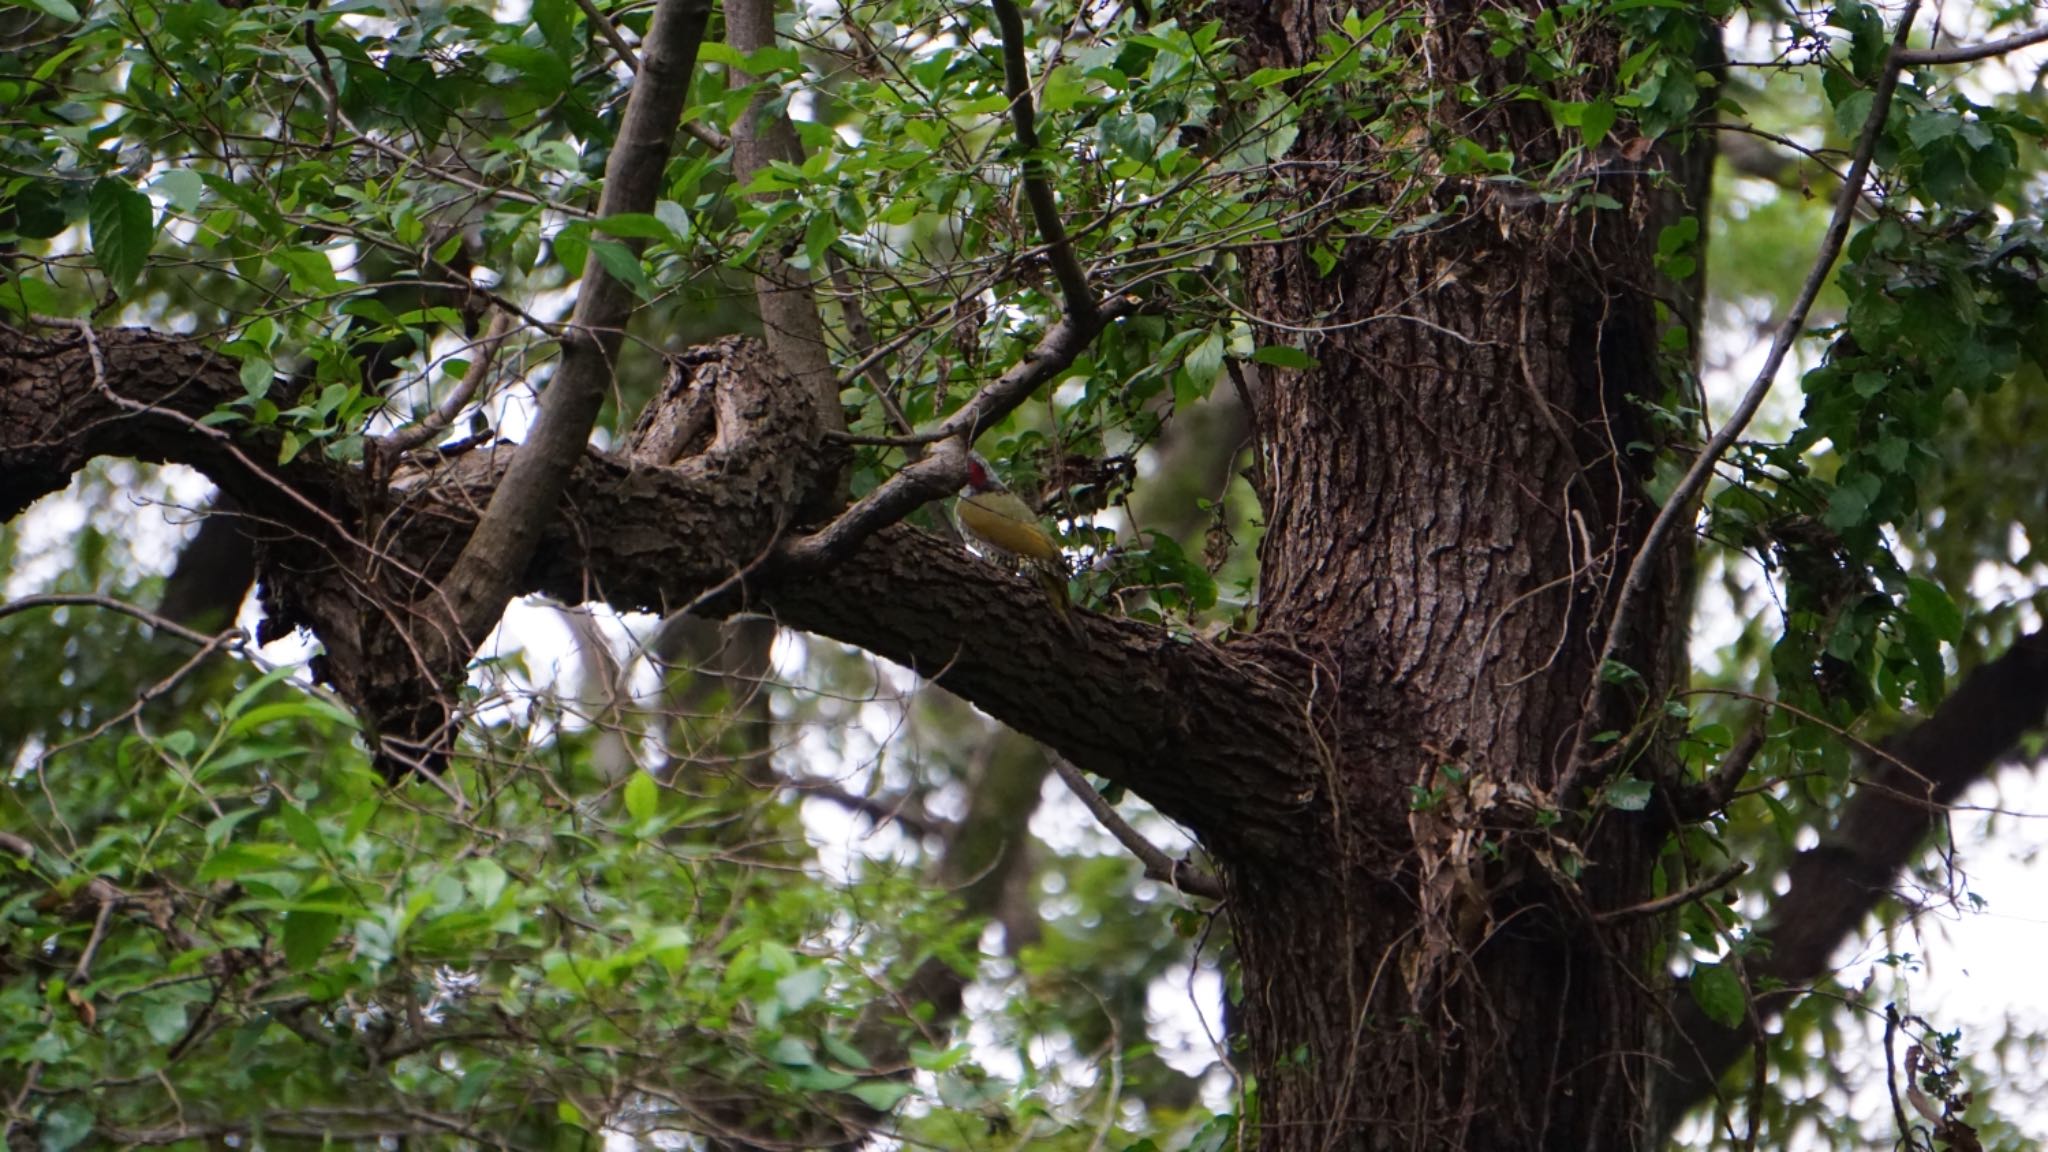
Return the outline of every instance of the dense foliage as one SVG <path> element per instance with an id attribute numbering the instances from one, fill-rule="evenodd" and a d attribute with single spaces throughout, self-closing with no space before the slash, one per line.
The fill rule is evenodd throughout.
<path id="1" fill-rule="evenodd" d="M 1293 68 L 1247 68 L 1223 20 L 1199 5 L 1069 3 L 982 8 L 892 0 L 781 12 L 774 47 L 701 46 L 680 137 L 648 211 L 598 215 L 596 200 L 654 8 L 648 3 L 33 3 L 0 15 L 0 323 L 59 332 L 146 323 L 233 356 L 246 394 L 204 421 L 225 437 L 271 432 L 279 452 L 391 469 L 379 437 L 464 448 L 520 432 L 561 359 L 568 311 L 587 266 L 630 288 L 637 310 L 611 379 L 600 443 L 616 444 L 686 346 L 759 324 L 754 274 L 780 265 L 816 286 L 861 496 L 920 455 L 915 435 L 1021 364 L 1072 302 L 1065 260 L 1130 310 L 979 446 L 1058 525 L 1075 561 L 1074 600 L 1196 642 L 1254 628 L 1261 514 L 1244 479 L 1246 377 L 1312 365 L 1320 335 L 1246 312 L 1242 254 L 1304 237 L 1323 273 L 1359 248 L 1447 226 L 1503 188 L 1568 219 L 1613 212 L 1600 171 L 1751 131 L 1706 214 L 1661 229 L 1659 272 L 1708 296 L 1661 302 L 1668 377 L 1655 389 L 1663 497 L 1679 490 L 1708 426 L 1740 431 L 1707 494 L 1699 545 L 1702 630 L 1735 637 L 1637 725 L 1681 735 L 1687 766 L 1705 782 L 1756 732 L 1735 802 L 1674 834 L 1658 869 L 1660 896 L 1716 875 L 1727 885 L 1680 903 L 1665 963 L 1711 1020 L 1742 1026 L 1758 993 L 1745 969 L 1777 867 L 1854 797 L 1868 750 L 2041 620 L 2037 548 L 2048 539 L 2048 455 L 2040 452 L 2048 323 L 2039 96 L 2018 74 L 1958 71 L 1925 14 L 1849 1 L 1825 10 L 1613 0 L 1486 8 L 1471 34 L 1521 77 L 1505 87 L 1440 77 L 1410 52 L 1427 21 L 1420 7 L 1354 11 Z M 872 1128 L 909 1147 L 1236 1147 L 1258 1094 L 1232 1067 L 1230 950 L 1208 900 L 1143 877 L 1063 791 L 1044 752 L 907 672 L 838 646 L 744 623 L 669 622 L 529 604 L 474 661 L 456 755 L 442 773 L 389 784 L 371 767 L 353 712 L 311 682 L 299 650 L 154 615 L 177 543 L 148 525 L 197 521 L 191 479 L 114 463 L 0 531 L 10 607 L 0 619 L 0 1125 L 23 1146 L 306 1146 L 398 1139 L 497 1147 L 818 1145 Z M 2020 1146 L 1975 1060 L 1992 1042 L 1910 1013 L 1911 958 L 1895 954 L 1886 979 L 1799 1000 L 1771 1044 L 1772 1082 L 1741 1080 L 1698 1140 L 1825 1146 Z M 1759 316 L 1782 319 L 1802 278 L 1819 290 L 1816 311 L 1777 333 L 1802 375 L 1803 407 L 1723 426 Z M 1564 144 L 1541 165 L 1459 132 L 1457 108 L 1512 107 L 1547 120 Z M 1843 1083 L 1883 1084 L 1885 1065 L 1844 1055 L 1877 1040 L 1911 1056 L 1913 1114 L 1841 1116 Z M 734 169 L 736 125 L 760 107 L 791 124 L 798 147 L 743 179 Z M 1357 163 L 1334 174 L 1289 160 L 1301 132 L 1336 124 L 1358 139 Z M 1973 43 L 2020 28 L 2025 7 L 1942 12 Z M 960 1021 L 905 1007 L 934 981 L 968 985 Z M 1603 805 L 1642 810 L 1652 787 L 1625 769 L 1604 784 Z M 1035 183 L 1054 191 L 1069 241 L 1047 244 Z M 1933 900 L 1967 902 L 1934 861 Z M 1020 132 L 1014 62 L 1033 92 Z M 1127 804 L 1154 841 L 1177 834 Z"/>

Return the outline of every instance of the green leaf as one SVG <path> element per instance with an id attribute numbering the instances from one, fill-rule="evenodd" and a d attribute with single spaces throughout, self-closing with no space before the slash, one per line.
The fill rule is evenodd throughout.
<path id="1" fill-rule="evenodd" d="M 871 1063 L 866 1055 L 838 1036 L 828 1033 L 822 1037 L 821 1046 L 832 1059 L 845 1066 L 860 1070 L 867 1070 L 871 1068 Z"/>
<path id="2" fill-rule="evenodd" d="M 27 5 L 69 23 L 77 23 L 82 19 L 80 11 L 65 0 L 25 0 Z"/>
<path id="3" fill-rule="evenodd" d="M 648 954 L 671 976 L 679 975 L 687 968 L 690 952 L 689 933 L 679 925 L 665 925 L 655 931 L 652 937 L 644 944 Z"/>
<path id="4" fill-rule="evenodd" d="M 288 801 L 280 806 L 278 816 L 287 833 L 299 846 L 317 854 L 325 852 L 325 840 L 317 823 L 298 805 Z"/>
<path id="5" fill-rule="evenodd" d="M 502 866 L 487 858 L 478 858 L 470 861 L 465 865 L 464 883 L 472 899 L 480 908 L 488 910 L 496 906 L 508 883 L 508 875 Z"/>
<path id="6" fill-rule="evenodd" d="M 184 1033 L 188 1023 L 186 1002 L 171 1000 L 160 1000 L 149 1003 L 143 1010 L 143 1021 L 145 1029 L 153 1041 L 159 1044 L 166 1045 L 176 1042 Z"/>
<path id="7" fill-rule="evenodd" d="M 1635 669 L 1619 661 L 1610 660 L 1604 662 L 1600 670 L 1600 677 L 1603 683 L 1617 685 L 1641 684 L 1643 678 Z"/>
<path id="8" fill-rule="evenodd" d="M 1789 849 L 1795 845 L 1800 827 L 1799 821 L 1786 805 L 1774 796 L 1765 791 L 1760 797 L 1771 817 L 1774 830 L 1783 846 Z"/>
<path id="9" fill-rule="evenodd" d="M 93 1113 L 85 1105 L 73 1102 L 64 1104 L 45 1113 L 36 1128 L 40 1152 L 65 1152 L 78 1144 L 90 1134 L 94 1125 Z"/>
<path id="10" fill-rule="evenodd" d="M 618 238 L 668 241 L 676 239 L 670 225 L 656 215 L 636 213 L 621 213 L 593 221 L 592 226 L 599 231 Z"/>
<path id="11" fill-rule="evenodd" d="M 258 678 L 237 693 L 223 710 L 223 719 L 231 721 L 241 716 L 258 697 L 272 686 L 291 677 L 299 670 L 295 666 L 287 664 L 271 670 Z"/>
<path id="12" fill-rule="evenodd" d="M 1961 638 L 1964 620 L 1961 611 L 1941 586 L 1925 579 L 1915 577 L 1908 579 L 1906 610 L 1928 627 L 1935 637 L 1949 643 L 1955 643 Z"/>
<path id="13" fill-rule="evenodd" d="M 1608 807 L 1623 811 L 1641 811 L 1647 806 L 1652 794 L 1652 785 L 1648 782 L 1625 774 L 1608 783 L 1604 793 L 1605 802 Z"/>
<path id="14" fill-rule="evenodd" d="M 1617 120 L 1617 111 L 1612 101 L 1603 98 L 1588 103 L 1582 111 L 1579 128 L 1585 145 L 1588 149 L 1597 148 Z M 1549 14 L 1546 8 L 1545 15 Z"/>
<path id="15" fill-rule="evenodd" d="M 277 871 L 283 864 L 283 860 L 290 850 L 283 845 L 268 843 L 254 844 L 229 844 L 216 853 L 198 869 L 196 878 L 201 882 L 236 879 L 254 873 Z"/>
<path id="16" fill-rule="evenodd" d="M 1204 386 L 1210 385 L 1221 371 L 1226 347 L 1225 337 L 1221 331 L 1211 330 L 1203 339 L 1188 351 L 1184 362 L 1187 373 L 1198 384 Z"/>
<path id="17" fill-rule="evenodd" d="M 270 254 L 271 261 L 286 272 L 288 281 L 294 291 L 309 294 L 329 294 L 340 290 L 341 284 L 326 253 L 320 250 L 305 248 L 288 248 L 275 251 Z"/>
<path id="18" fill-rule="evenodd" d="M 615 241 L 593 240 L 589 246 L 589 251 L 605 271 L 626 285 L 643 301 L 653 299 L 654 289 L 639 258 L 626 246 Z"/>
<path id="19" fill-rule="evenodd" d="M 155 238 L 154 209 L 148 196 L 118 180 L 103 178 L 92 187 L 88 203 L 89 236 L 95 261 L 119 294 L 126 295 L 141 273 Z"/>
<path id="20" fill-rule="evenodd" d="M 578 45 L 574 30 L 576 12 L 573 0 L 535 0 L 531 10 L 534 19 L 550 49 L 562 59 L 571 59 Z"/>
<path id="21" fill-rule="evenodd" d="M 643 771 L 636 771 L 624 786 L 624 803 L 629 815 L 637 822 L 645 822 L 654 816 L 658 810 L 659 800 L 659 786 L 652 776 Z"/>
<path id="22" fill-rule="evenodd" d="M 1244 83 L 1254 88 L 1266 88 L 1274 86 L 1302 74 L 1304 68 L 1294 67 L 1284 68 L 1266 67 L 1257 70 L 1245 77 Z"/>
<path id="23" fill-rule="evenodd" d="M 83 311 L 71 297 L 61 294 L 40 276 L 20 276 L 9 270 L 0 270 L 0 278 L 4 278 L 4 287 L 0 287 L 0 306 L 18 315 L 73 316 Z"/>
<path id="24" fill-rule="evenodd" d="M 811 214 L 806 224 L 804 247 L 808 269 L 824 269 L 829 248 L 839 239 L 840 233 L 837 219 L 831 212 L 817 211 Z"/>
<path id="25" fill-rule="evenodd" d="M 680 243 L 687 240 L 692 234 L 692 226 L 689 214 L 683 206 L 671 200 L 661 200 L 656 203 L 654 216 L 667 230 L 673 242 Z"/>
<path id="26" fill-rule="evenodd" d="M 182 213 L 189 213 L 198 206 L 205 190 L 205 183 L 200 173 L 187 169 L 171 169 L 158 174 L 151 183 L 151 188 L 166 199 L 172 209 Z"/>
<path id="27" fill-rule="evenodd" d="M 913 1089 L 912 1085 L 904 1081 L 871 1079 L 863 1081 L 848 1090 L 850 1094 L 877 1111 L 886 1112 L 896 1107 Z"/>
<path id="28" fill-rule="evenodd" d="M 772 1045 L 768 1057 L 777 1063 L 794 1068 L 810 1067 L 816 1063 L 816 1059 L 810 1047 L 797 1037 L 783 1036 Z"/>
<path id="29" fill-rule="evenodd" d="M 1657 241 L 1657 255 L 1665 257 L 1675 256 L 1696 244 L 1700 231 L 1699 217 L 1689 216 L 1660 229 Z"/>
<path id="30" fill-rule="evenodd" d="M 1696 1004 L 1713 1020 L 1727 1028 L 1737 1028 L 1746 1016 L 1746 998 L 1741 982 L 1732 969 L 1720 964 L 1695 965 L 1689 983 L 1689 990 Z"/>
<path id="31" fill-rule="evenodd" d="M 1844 486 L 1837 488 L 1830 494 L 1828 508 L 1823 518 L 1826 525 L 1837 530 L 1845 530 L 1857 527 L 1865 523 L 1869 517 L 1870 501 L 1869 494 L 1859 487 Z"/>
<path id="32" fill-rule="evenodd" d="M 1287 345 L 1270 345 L 1257 348 L 1252 357 L 1255 363 L 1290 369 L 1304 370 L 1313 367 L 1316 362 L 1306 351 Z"/>
<path id="33" fill-rule="evenodd" d="M 342 921 L 339 916 L 329 912 L 294 910 L 284 915 L 283 944 L 287 965 L 295 971 L 304 971 L 314 967 L 339 933 Z"/>
<path id="34" fill-rule="evenodd" d="M 828 977 L 823 966 L 812 965 L 801 968 L 778 980 L 775 987 L 777 998 L 788 1011 L 796 1011 L 812 1002 L 826 986 Z"/>
<path id="35" fill-rule="evenodd" d="M 535 94 L 550 99 L 567 88 L 572 77 L 568 64 L 553 51 L 525 44 L 495 44 L 484 51 L 485 58 L 510 68 L 531 82 Z"/>

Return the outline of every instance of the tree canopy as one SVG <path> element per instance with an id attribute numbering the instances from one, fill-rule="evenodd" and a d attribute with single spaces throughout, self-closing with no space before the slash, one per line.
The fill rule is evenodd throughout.
<path id="1" fill-rule="evenodd" d="M 2048 265 L 2038 31 L 2027 6 L 1638 0 L 1335 2 L 572 0 L 493 3 L 28 0 L 0 25 L 0 1129 L 7 1147 L 1118 1148 L 2023 1147 L 2043 1134 L 1999 1070 L 2035 1033 L 1976 1034 L 1914 1006 L 1921 917 L 1974 904 L 1946 817 L 1964 790 L 2037 752 L 2048 699 L 2041 556 L 2048 543 Z M 978 453 L 1059 537 L 1071 579 L 1054 595 L 948 513 Z"/>

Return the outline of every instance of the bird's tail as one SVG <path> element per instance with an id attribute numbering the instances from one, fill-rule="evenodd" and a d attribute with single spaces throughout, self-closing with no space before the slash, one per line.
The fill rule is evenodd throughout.
<path id="1" fill-rule="evenodd" d="M 1055 611 L 1070 631 L 1080 636 L 1079 626 L 1070 613 L 1071 606 L 1065 564 L 1046 561 L 1033 561 L 1030 565 L 1034 576 L 1044 589 Z"/>

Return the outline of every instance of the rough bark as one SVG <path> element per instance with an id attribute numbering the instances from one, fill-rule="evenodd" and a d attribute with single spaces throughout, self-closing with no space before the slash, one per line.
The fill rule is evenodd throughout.
<path id="1" fill-rule="evenodd" d="M 778 571 L 773 547 L 822 466 L 802 389 L 791 388 L 757 343 L 731 340 L 678 360 L 678 374 L 656 404 L 690 406 L 708 392 L 717 416 L 689 437 L 657 417 L 642 422 L 648 455 L 586 456 L 568 478 L 561 515 L 546 529 L 517 589 L 646 612 L 755 610 L 910 666 L 1090 771 L 1125 784 L 1222 844 L 1257 843 L 1282 851 L 1311 790 L 1305 665 L 1299 653 L 1255 638 L 1226 646 L 1171 637 L 1141 623 L 1075 611 L 1071 626 L 1046 609 L 1042 589 L 939 539 L 900 524 L 870 536 L 835 565 Z M 235 366 L 192 343 L 136 329 L 38 338 L 0 330 L 0 517 L 10 518 L 99 454 L 190 464 L 203 470 L 265 528 L 263 563 L 271 630 L 310 626 L 328 648 L 320 669 L 372 724 L 405 732 L 430 668 L 365 659 L 364 632 L 408 627 L 402 608 L 450 565 L 504 467 L 506 452 L 483 449 L 449 462 L 429 455 L 380 492 L 353 470 L 306 455 L 274 467 L 275 446 L 252 432 L 246 449 L 195 420 L 241 392 Z M 1188 708 L 1201 700 L 1229 702 L 1227 707 Z"/>
<path id="2" fill-rule="evenodd" d="M 874 514 L 786 547 L 831 459 L 816 437 L 820 402 L 755 345 L 733 342 L 687 358 L 622 455 L 585 454 L 565 476 L 561 515 L 546 519 L 515 588 L 632 610 L 758 611 L 906 664 L 1195 829 L 1225 865 L 1263 1149 L 1629 1149 L 1656 1141 L 1649 1089 L 1663 994 L 1652 966 L 1655 918 L 1602 923 L 1597 913 L 1643 900 L 1662 828 L 1596 802 L 1617 762 L 1593 736 L 1614 730 L 1642 776 L 1660 775 L 1652 712 L 1673 685 L 1685 590 L 1682 551 L 1661 555 L 1618 645 L 1603 632 L 1649 516 L 1636 400 L 1663 392 L 1652 300 L 1654 235 L 1671 207 L 1648 173 L 1594 168 L 1575 173 L 1622 207 L 1583 211 L 1502 185 L 1443 176 L 1427 205 L 1453 220 L 1394 240 L 1352 243 L 1325 276 L 1300 241 L 1254 249 L 1248 258 L 1252 312 L 1290 325 L 1272 340 L 1307 345 L 1314 368 L 1267 372 L 1252 395 L 1267 518 L 1258 634 L 1219 645 L 1081 611 L 1063 624 L 1035 587 L 893 520 L 933 493 L 915 486 L 948 466 L 938 451 L 872 496 Z M 195 464 L 239 504 L 259 539 L 273 629 L 306 624 L 327 646 L 322 670 L 374 724 L 418 742 L 437 724 L 439 663 L 380 659 L 375 636 L 407 637 L 504 476 L 508 451 L 418 459 L 387 482 L 307 455 L 275 467 L 275 444 L 202 427 L 196 419 L 242 393 L 234 366 L 174 337 L 129 331 L 30 338 L 0 328 L 0 517 L 10 517 L 101 453 Z M 1924 835 L 1926 808 L 1859 798 L 1835 836 L 1797 863 L 1783 908 L 1830 912 L 1809 922 L 1781 914 L 1779 953 L 1815 966 L 1874 901 L 1896 860 L 1873 849 Z M 1528 101 L 1440 107 L 1416 128 L 1478 139 L 1540 172 L 1561 154 L 1548 115 Z M 1322 0 L 1242 1 L 1225 10 L 1258 65 L 1300 64 L 1336 12 Z M 1432 4 L 1428 50 L 1438 80 L 1494 93 L 1507 78 L 1466 6 Z M 971 434 L 1017 404 L 1099 331 L 1099 321 L 1056 325 L 1036 357 L 951 419 Z M 1372 171 L 1379 144 L 1350 125 L 1305 123 L 1293 154 L 1305 171 Z M 1896 754 L 1916 768 L 1952 735 L 1933 725 Z M 1725 1038 L 1694 1032 L 1705 1072 L 1726 1066 Z M 2005 729 L 2039 720 L 2039 700 L 2031 710 L 1985 705 Z M 1636 677 L 1607 684 L 1599 658 L 1608 651 Z M 2010 659 L 2037 678 L 2043 657 L 2032 644 Z M 1369 203 L 1377 189 L 1303 188 Z"/>
<path id="3" fill-rule="evenodd" d="M 1286 857 L 1227 857 L 1265 1149 L 1616 1149 L 1648 1146 L 1649 926 L 1595 924 L 1593 914 L 1640 899 L 1660 835 L 1634 817 L 1587 807 L 1587 788 L 1557 792 L 1564 776 L 1595 787 L 1612 769 L 1589 739 L 1602 729 L 1633 733 L 1643 712 L 1673 684 L 1672 640 L 1681 621 L 1681 557 L 1667 553 L 1650 572 L 1651 594 L 1613 651 L 1641 680 L 1604 689 L 1598 665 L 1615 589 L 1654 510 L 1640 492 L 1649 454 L 1623 447 L 1649 438 L 1636 405 L 1669 387 L 1657 362 L 1650 243 L 1670 204 L 1642 174 L 1592 176 L 1621 209 L 1582 213 L 1473 181 L 1441 177 L 1432 204 L 1456 220 L 1382 243 L 1351 243 L 1328 275 L 1318 275 L 1306 242 L 1263 249 L 1250 266 L 1251 312 L 1305 330 L 1315 368 L 1267 374 L 1255 397 L 1270 521 L 1262 549 L 1262 631 L 1298 642 L 1314 663 L 1316 700 L 1334 719 L 1319 758 L 1315 829 Z M 1542 172 L 1564 149 L 1545 116 L 1523 102 L 1451 108 L 1415 132 L 1457 134 L 1514 154 L 1518 170 Z M 1425 53 L 1440 85 L 1468 81 L 1485 93 L 1512 81 L 1510 65 L 1489 57 L 1473 10 L 1433 4 Z M 1299 64 L 1338 11 L 1310 1 L 1230 8 L 1260 67 Z M 1305 125 L 1291 158 L 1352 173 L 1384 170 L 1374 137 L 1345 124 Z M 1628 738 L 1642 772 L 1655 766 L 1656 741 Z M 1379 189 L 1305 188 L 1372 203 Z M 1588 40 L 1589 59 L 1613 47 Z"/>

